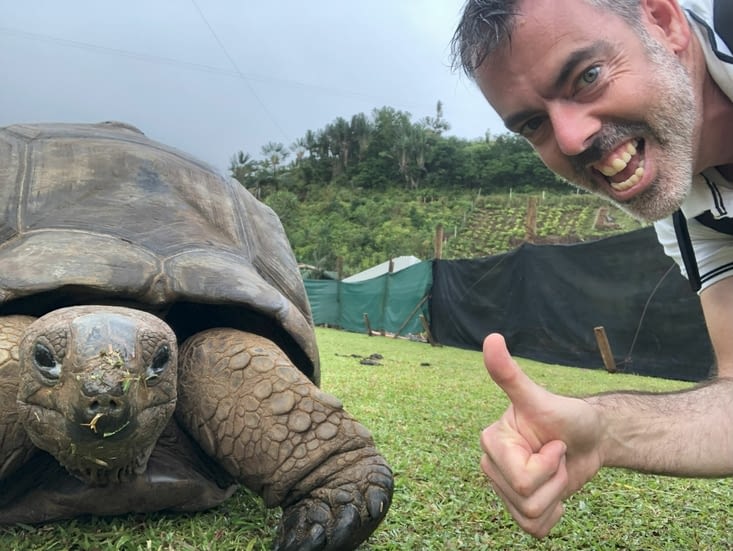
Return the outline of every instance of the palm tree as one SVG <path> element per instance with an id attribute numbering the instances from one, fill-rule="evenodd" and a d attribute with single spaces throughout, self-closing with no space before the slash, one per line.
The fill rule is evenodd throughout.
<path id="1" fill-rule="evenodd" d="M 298 138 L 290 147 L 291 151 L 295 152 L 296 160 L 296 165 L 299 165 L 303 159 L 305 155 L 306 151 L 308 151 L 308 145 L 305 138 Z"/>
<path id="2" fill-rule="evenodd" d="M 289 153 L 285 146 L 281 143 L 277 142 L 269 142 L 262 147 L 261 152 L 272 169 L 272 177 L 276 179 L 278 166 L 288 157 Z"/>
<path id="3" fill-rule="evenodd" d="M 257 162 L 250 156 L 251 155 L 240 150 L 236 154 L 231 157 L 230 162 L 229 169 L 231 176 L 242 184 L 246 186 L 252 176 L 253 176 L 257 169 Z"/>
<path id="4" fill-rule="evenodd" d="M 438 101 L 436 105 L 436 116 L 434 117 L 426 116 L 421 122 L 424 127 L 429 130 L 437 136 L 439 136 L 445 131 L 450 130 L 450 125 L 443 117 L 443 109 L 442 102 Z"/>
<path id="5" fill-rule="evenodd" d="M 311 130 L 308 130 L 303 138 L 304 145 L 308 152 L 309 158 L 316 158 L 318 151 L 318 135 Z"/>
<path id="6" fill-rule="evenodd" d="M 351 131 L 349 123 L 343 117 L 338 117 L 334 122 L 326 127 L 326 132 L 329 138 L 330 148 L 332 153 L 337 159 L 338 164 L 334 166 L 334 174 L 343 173 L 348 166 L 351 147 Z"/>
<path id="7" fill-rule="evenodd" d="M 363 113 L 352 116 L 350 125 L 351 137 L 357 150 L 359 162 L 365 158 L 372 134 L 373 126 Z"/>

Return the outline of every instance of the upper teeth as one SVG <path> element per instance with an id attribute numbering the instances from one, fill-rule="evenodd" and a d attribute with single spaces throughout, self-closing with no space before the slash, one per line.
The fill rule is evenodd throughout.
<path id="1" fill-rule="evenodd" d="M 607 159 L 605 163 L 596 168 L 607 177 L 612 177 L 624 170 L 633 156 L 637 154 L 637 149 L 638 141 L 635 140 L 627 143 L 624 149 Z M 642 178 L 644 174 L 644 160 L 642 159 L 634 173 L 627 179 L 621 182 L 616 183 L 609 180 L 611 187 L 618 191 L 624 191 L 636 185 Z"/>
<path id="2" fill-rule="evenodd" d="M 611 177 L 617 174 L 625 169 L 631 159 L 637 152 L 636 146 L 638 142 L 633 141 L 627 143 L 625 149 L 619 153 L 615 155 L 611 159 L 607 160 L 605 164 L 599 167 L 598 170 L 606 176 Z"/>

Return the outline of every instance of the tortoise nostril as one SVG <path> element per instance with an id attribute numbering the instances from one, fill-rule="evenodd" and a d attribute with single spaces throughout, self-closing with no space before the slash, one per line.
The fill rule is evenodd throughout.
<path id="1" fill-rule="evenodd" d="M 109 396 L 100 396 L 91 400 L 88 407 L 89 412 L 93 414 L 102 413 L 113 413 L 119 409 L 122 405 L 116 400 Z"/>

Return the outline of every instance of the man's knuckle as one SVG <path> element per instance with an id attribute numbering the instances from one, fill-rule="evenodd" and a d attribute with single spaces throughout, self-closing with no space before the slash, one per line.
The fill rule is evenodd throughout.
<path id="1" fill-rule="evenodd" d="M 513 484 L 513 490 L 519 495 L 524 498 L 530 497 L 534 492 L 534 485 L 529 480 L 525 478 L 521 478 Z"/>

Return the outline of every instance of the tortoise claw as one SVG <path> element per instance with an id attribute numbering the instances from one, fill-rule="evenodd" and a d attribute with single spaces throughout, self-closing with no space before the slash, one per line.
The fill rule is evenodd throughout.
<path id="1" fill-rule="evenodd" d="M 319 524 L 314 524 L 306 535 L 305 539 L 299 540 L 297 536 L 297 531 L 293 531 L 288 534 L 286 540 L 277 542 L 273 551 L 317 551 L 325 548 L 326 538 L 325 528 Z"/>
<path id="2" fill-rule="evenodd" d="M 310 494 L 284 508 L 275 546 L 275 551 L 344 551 L 356 549 L 375 530 L 386 514 L 391 502 L 393 487 L 392 473 L 380 457 L 376 465 L 371 457 L 366 467 L 371 471 L 365 475 L 365 464 L 356 465 L 339 473 L 321 486 L 313 489 Z"/>

